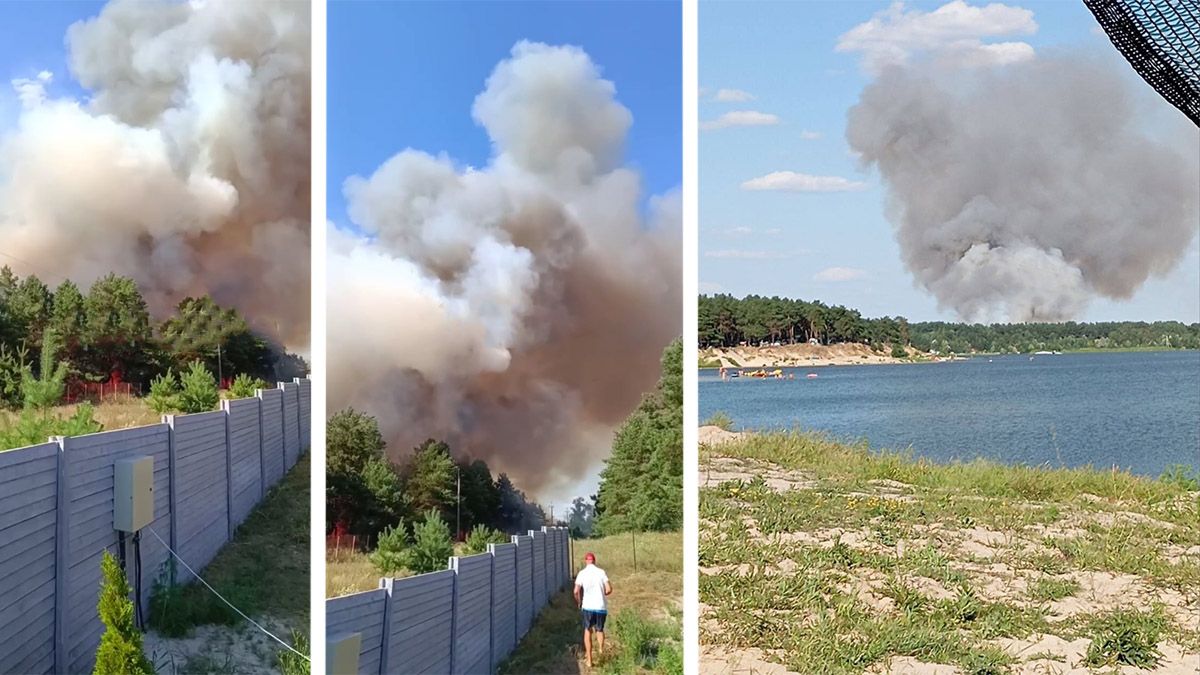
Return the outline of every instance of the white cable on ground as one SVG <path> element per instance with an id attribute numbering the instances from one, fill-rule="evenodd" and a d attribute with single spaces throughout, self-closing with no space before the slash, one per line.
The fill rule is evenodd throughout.
<path id="1" fill-rule="evenodd" d="M 185 562 L 150 526 L 145 527 L 187 570 L 216 596 L 243 618 L 262 632 L 270 637 L 289 650 L 307 661 L 311 662 L 310 658 L 267 630 L 248 616 L 222 596 Z"/>

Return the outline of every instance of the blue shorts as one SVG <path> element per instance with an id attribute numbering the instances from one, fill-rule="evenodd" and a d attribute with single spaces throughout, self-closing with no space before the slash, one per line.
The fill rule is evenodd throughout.
<path id="1" fill-rule="evenodd" d="M 593 629 L 598 632 L 604 633 L 604 627 L 607 614 L 606 611 L 601 611 L 581 610 L 582 618 L 582 622 L 584 630 Z"/>

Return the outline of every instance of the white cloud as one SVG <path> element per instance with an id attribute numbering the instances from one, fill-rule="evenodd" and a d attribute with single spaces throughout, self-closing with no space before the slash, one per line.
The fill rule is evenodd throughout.
<path id="1" fill-rule="evenodd" d="M 46 98 L 46 85 L 52 81 L 53 77 L 51 72 L 43 70 L 38 73 L 35 78 L 16 78 L 10 82 L 24 108 L 29 109 L 42 105 Z"/>
<path id="2" fill-rule="evenodd" d="M 813 280 L 821 282 L 843 282 L 865 278 L 867 275 L 866 271 L 858 268 L 840 267 L 829 267 L 818 272 L 814 275 Z"/>
<path id="3" fill-rule="evenodd" d="M 814 131 L 805 129 L 801 131 L 800 138 L 804 140 L 816 140 L 822 138 L 822 133 Z"/>
<path id="4" fill-rule="evenodd" d="M 744 110 L 746 111 L 733 111 L 725 113 L 716 119 L 702 122 L 700 126 L 702 130 L 714 130 L 739 126 L 769 126 L 778 124 L 780 120 L 776 115 L 754 111 Z"/>
<path id="5" fill-rule="evenodd" d="M 722 88 L 717 91 L 715 95 L 714 100 L 718 102 L 744 102 L 756 99 L 752 94 L 743 90 Z"/>
<path id="6" fill-rule="evenodd" d="M 778 171 L 746 181 L 741 184 L 743 190 L 760 191 L 823 192 L 838 192 L 863 190 L 867 187 L 866 183 L 851 180 L 837 176 L 818 176 L 788 171 Z"/>
<path id="7" fill-rule="evenodd" d="M 790 253 L 775 251 L 728 249 L 722 250 L 705 251 L 705 257 L 723 259 L 765 260 L 774 259 L 782 259 L 795 257 L 796 253 Z"/>
<path id="8" fill-rule="evenodd" d="M 888 66 L 905 64 L 914 56 L 924 52 L 941 54 L 952 59 L 955 65 L 971 66 L 1004 64 L 1033 57 L 1033 47 L 1023 42 L 984 43 L 981 39 L 1012 35 L 1034 34 L 1038 28 L 1031 10 L 999 3 L 973 7 L 962 0 L 954 0 L 930 12 L 906 8 L 904 2 L 895 2 L 886 9 L 876 13 L 867 21 L 852 28 L 841 36 L 836 46 L 836 51 L 861 53 L 864 69 L 874 73 Z"/>

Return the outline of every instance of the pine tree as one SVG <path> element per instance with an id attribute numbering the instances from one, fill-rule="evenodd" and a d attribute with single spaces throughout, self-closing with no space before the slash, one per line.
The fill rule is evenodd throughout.
<path id="1" fill-rule="evenodd" d="M 598 534 L 606 535 L 627 531 L 656 531 L 678 529 L 682 524 L 682 343 L 677 339 L 663 351 L 662 375 L 655 391 L 648 394 L 616 433 L 612 454 L 602 472 L 595 513 L 595 529 Z"/>
<path id="2" fill-rule="evenodd" d="M 419 574 L 445 569 L 454 550 L 449 528 L 436 509 L 430 509 L 424 513 L 424 521 L 414 527 L 413 545 L 408 554 L 410 570 Z"/>
<path id="3" fill-rule="evenodd" d="M 131 591 L 124 572 L 111 554 L 105 551 L 101 562 L 102 582 L 98 607 L 99 617 L 106 628 L 97 651 L 93 675 L 153 675 L 154 668 L 143 652 L 142 635 L 134 625 L 134 607 L 129 598 Z"/>

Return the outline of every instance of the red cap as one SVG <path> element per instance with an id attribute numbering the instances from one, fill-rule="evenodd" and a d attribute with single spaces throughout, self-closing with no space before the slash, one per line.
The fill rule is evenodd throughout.
<path id="1" fill-rule="evenodd" d="M 593 564 L 595 561 L 595 555 L 591 552 L 587 552 L 584 557 L 585 562 L 590 560 Z"/>

